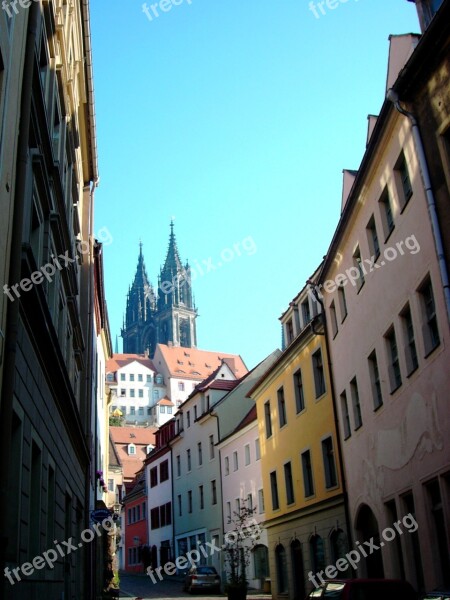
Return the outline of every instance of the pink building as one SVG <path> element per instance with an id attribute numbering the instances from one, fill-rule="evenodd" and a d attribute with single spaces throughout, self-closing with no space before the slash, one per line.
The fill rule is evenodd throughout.
<path id="1" fill-rule="evenodd" d="M 404 577 L 419 589 L 432 589 L 449 583 L 450 571 L 450 355 L 449 322 L 444 293 L 446 268 L 438 259 L 440 230 L 438 219 L 433 229 L 430 219 L 430 195 L 424 189 L 427 165 L 420 153 L 420 140 L 413 137 L 411 120 L 386 99 L 378 117 L 370 117 L 367 148 L 358 172 L 345 171 L 342 214 L 322 269 L 319 282 L 326 313 L 331 365 L 333 369 L 335 396 L 348 490 L 353 546 L 371 538 L 380 549 L 361 557 L 356 569 L 359 577 Z M 398 71 L 422 49 L 416 35 L 391 37 L 388 83 L 394 85 Z"/>

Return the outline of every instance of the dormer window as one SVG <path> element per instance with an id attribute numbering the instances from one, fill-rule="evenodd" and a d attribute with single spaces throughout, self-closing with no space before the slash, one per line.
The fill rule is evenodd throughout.
<path id="1" fill-rule="evenodd" d="M 128 447 L 128 454 L 131 455 L 136 455 L 136 448 L 135 444 L 129 444 Z"/>

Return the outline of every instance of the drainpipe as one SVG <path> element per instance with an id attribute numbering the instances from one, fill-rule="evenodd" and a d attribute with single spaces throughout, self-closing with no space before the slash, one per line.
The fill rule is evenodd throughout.
<path id="1" fill-rule="evenodd" d="M 306 283 L 310 285 L 316 298 L 322 309 L 321 316 L 324 327 L 324 333 L 329 376 L 330 382 L 334 420 L 336 433 L 336 437 L 339 459 L 339 465 L 341 473 L 342 487 L 344 502 L 344 510 L 346 521 L 346 530 L 348 541 L 348 548 L 351 549 L 353 547 L 350 515 L 348 504 L 348 493 L 343 456 L 341 440 L 339 430 L 339 426 L 333 370 L 329 347 L 329 335 L 325 309 L 323 301 L 320 297 L 314 282 L 309 279 Z M 314 321 L 311 321 L 311 330 L 317 335 L 321 335 L 316 332 L 314 328 Z M 356 572 L 352 568 L 352 573 Z"/>
<path id="2" fill-rule="evenodd" d="M 11 255 L 9 269 L 9 282 L 15 283 L 20 281 L 21 277 L 22 243 L 22 232 L 26 199 L 27 169 L 32 158 L 29 152 L 29 138 L 33 89 L 33 81 L 36 37 L 40 10 L 40 4 L 33 3 L 29 9 L 24 58 L 20 104 L 20 121 L 16 165 L 16 176 L 15 180 L 11 245 Z M 8 512 L 8 507 L 14 499 L 9 498 L 7 493 L 10 465 L 11 437 L 17 344 L 21 301 L 18 299 L 9 305 L 7 313 L 5 344 L 4 378 L 1 392 L 0 415 L 0 455 L 2 459 L 0 465 L 0 513 L 4 519 Z M 1 534 L 0 541 L 0 570 L 3 574 L 6 563 L 6 554 L 9 541 Z M 3 577 L 0 586 L 0 596 L 4 597 L 1 592 L 6 583 Z"/>
<path id="3" fill-rule="evenodd" d="M 432 189 L 429 171 L 419 127 L 415 116 L 401 106 L 397 92 L 390 88 L 387 92 L 386 99 L 393 103 L 397 111 L 409 119 L 411 124 L 413 137 L 418 157 L 421 174 L 426 194 L 427 204 L 433 232 L 439 267 L 444 293 L 448 320 L 450 323 L 450 287 L 449 276 L 445 259 L 443 244 L 436 207 L 435 198 Z"/>

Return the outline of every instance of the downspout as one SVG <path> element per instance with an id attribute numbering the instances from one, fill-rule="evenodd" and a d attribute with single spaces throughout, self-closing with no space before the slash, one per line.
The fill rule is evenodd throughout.
<path id="1" fill-rule="evenodd" d="M 222 515 L 222 534 L 224 537 L 225 533 L 223 504 L 222 475 L 221 456 L 221 452 L 219 448 L 219 467 L 220 489 L 220 511 Z M 218 444 L 221 440 L 220 435 L 220 427 L 218 415 L 214 413 L 212 408 L 209 413 L 212 417 L 216 418 L 217 422 L 217 426 Z M 224 571 L 222 567 L 222 559 L 221 562 L 221 577 L 223 581 L 223 577 Z"/>
<path id="2" fill-rule="evenodd" d="M 352 538 L 350 514 L 348 504 L 348 495 L 345 471 L 339 425 L 337 408 L 336 403 L 336 396 L 332 362 L 329 347 L 329 334 L 324 304 L 317 290 L 316 284 L 309 280 L 307 282 L 312 288 L 315 296 L 322 309 L 321 315 L 325 333 L 324 333 L 329 376 L 330 380 L 331 391 L 333 411 L 339 460 L 339 466 L 341 473 L 343 497 L 344 497 L 344 509 L 346 521 L 346 526 L 349 550 L 353 545 Z M 314 328 L 314 321 L 311 325 L 312 332 L 319 335 Z"/>
<path id="3" fill-rule="evenodd" d="M 419 162 L 420 171 L 426 194 L 427 204 L 432 227 L 442 284 L 443 286 L 448 320 L 450 324 L 450 287 L 449 276 L 445 258 L 441 232 L 436 207 L 435 199 L 432 188 L 429 171 L 419 127 L 415 116 L 401 106 L 397 92 L 390 88 L 387 92 L 386 99 L 392 102 L 397 111 L 409 119 L 411 124 L 413 137 Z"/>
<path id="4" fill-rule="evenodd" d="M 40 8 L 40 4 L 33 3 L 29 9 L 21 90 L 19 130 L 16 162 L 17 166 L 14 191 L 14 208 L 12 228 L 9 274 L 9 282 L 19 282 L 21 278 L 22 240 L 22 232 L 25 208 L 27 177 L 27 169 L 31 159 L 29 151 L 29 138 L 32 107 L 33 83 L 36 38 Z M 10 465 L 11 439 L 17 344 L 20 313 L 20 300 L 18 299 L 8 307 L 6 325 L 4 375 L 1 393 L 0 416 L 0 454 L 2 458 L 0 469 L 0 513 L 4 518 L 8 513 L 8 507 L 13 500 L 7 496 Z M 6 563 L 8 541 L 3 534 L 0 538 L 0 572 L 3 573 Z M 6 583 L 3 577 L 0 586 L 0 593 Z"/>

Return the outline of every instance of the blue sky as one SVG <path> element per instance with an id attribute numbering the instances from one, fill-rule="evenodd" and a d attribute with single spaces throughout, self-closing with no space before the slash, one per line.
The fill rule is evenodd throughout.
<path id="1" fill-rule="evenodd" d="M 420 31 L 414 4 L 403 0 L 335 0 L 336 8 L 316 18 L 305 0 L 185 0 L 149 21 L 139 0 L 101 2 L 91 0 L 91 16 L 100 174 L 101 180 L 96 193 L 95 231 L 106 226 L 113 240 L 105 249 L 105 279 L 112 338 L 120 332 L 128 287 L 134 276 L 141 238 L 148 274 L 154 285 L 167 249 L 170 219 L 174 216 L 177 241 L 182 259 L 201 266 L 193 285 L 200 316 L 197 322 L 199 348 L 241 354 L 249 369 L 282 343 L 279 317 L 323 258 L 339 217 L 343 168 L 358 169 L 365 146 L 368 113 L 378 114 L 384 97 L 389 35 Z"/>

